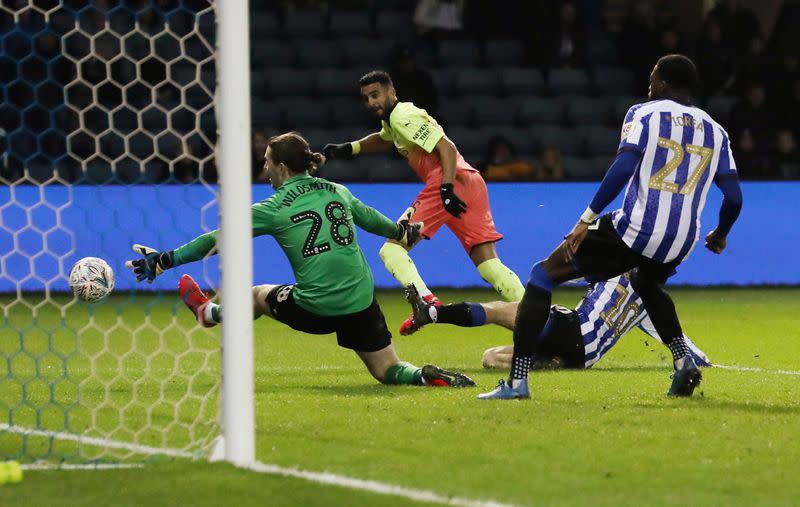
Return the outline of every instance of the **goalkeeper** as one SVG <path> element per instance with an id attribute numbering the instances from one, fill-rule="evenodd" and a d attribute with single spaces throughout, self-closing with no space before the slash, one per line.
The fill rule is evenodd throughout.
<path id="1" fill-rule="evenodd" d="M 355 224 L 367 231 L 411 246 L 420 239 L 422 223 L 409 223 L 407 216 L 396 223 L 354 197 L 346 187 L 310 175 L 326 160 L 321 154 L 311 152 L 307 141 L 297 133 L 291 132 L 270 138 L 265 155 L 265 171 L 275 191 L 273 196 L 252 206 L 253 235 L 273 235 L 291 263 L 296 281 L 295 285 L 261 285 L 253 288 L 255 318 L 267 315 L 299 331 L 312 334 L 336 333 L 339 346 L 353 350 L 359 356 L 373 376 L 382 383 L 463 387 L 475 385 L 469 377 L 430 365 L 418 368 L 398 358 L 382 312 L 375 298 L 373 276 L 358 244 Z M 165 270 L 202 259 L 215 249 L 217 230 L 204 234 L 175 250 L 158 252 L 148 247 L 134 245 L 134 250 L 143 257 L 127 263 L 139 280 L 151 281 Z M 207 297 L 189 275 L 182 275 L 179 287 L 181 297 L 203 326 L 210 327 L 221 322 L 221 308 Z"/>

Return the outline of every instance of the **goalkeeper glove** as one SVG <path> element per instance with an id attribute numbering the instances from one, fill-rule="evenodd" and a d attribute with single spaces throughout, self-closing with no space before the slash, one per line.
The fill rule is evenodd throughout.
<path id="1" fill-rule="evenodd" d="M 424 224 L 421 222 L 412 223 L 410 220 L 412 215 L 415 210 L 410 206 L 403 214 L 397 222 L 397 234 L 395 239 L 403 245 L 409 248 L 413 247 L 417 243 L 422 239 L 422 234 L 421 232 Z"/>
<path id="2" fill-rule="evenodd" d="M 449 213 L 457 218 L 466 211 L 467 205 L 454 193 L 454 185 L 451 183 L 441 184 L 440 193 L 444 208 Z"/>
<path id="3" fill-rule="evenodd" d="M 326 144 L 323 149 L 323 153 L 328 160 L 339 159 L 344 159 L 349 160 L 354 158 L 352 143 L 344 143 L 342 144 Z"/>
<path id="4" fill-rule="evenodd" d="M 132 248 L 134 252 L 143 256 L 143 258 L 125 262 L 126 267 L 132 269 L 138 281 L 142 281 L 147 279 L 148 283 L 152 283 L 154 279 L 165 271 L 173 266 L 174 259 L 173 251 L 163 251 L 159 252 L 152 248 L 138 244 L 134 244 Z"/>

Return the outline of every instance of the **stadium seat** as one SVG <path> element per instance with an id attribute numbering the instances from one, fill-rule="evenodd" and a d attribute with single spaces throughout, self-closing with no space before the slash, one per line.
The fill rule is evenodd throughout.
<path id="1" fill-rule="evenodd" d="M 274 97 L 295 96 L 308 96 L 313 93 L 315 85 L 314 73 L 310 71 L 297 70 L 293 69 L 274 69 L 268 73 L 270 94 Z"/>
<path id="2" fill-rule="evenodd" d="M 484 144 L 488 144 L 489 139 L 495 136 L 501 136 L 507 138 L 512 144 L 518 155 L 522 157 L 529 158 L 538 151 L 538 140 L 532 136 L 532 132 L 527 129 L 507 126 L 487 126 L 482 127 L 478 130 L 483 140 Z M 481 153 L 485 153 L 486 145 L 484 149 Z"/>
<path id="3" fill-rule="evenodd" d="M 589 40 L 587 51 L 589 60 L 595 64 L 606 65 L 614 64 L 618 62 L 618 57 L 616 49 L 612 41 L 606 36 L 596 37 Z"/>
<path id="4" fill-rule="evenodd" d="M 594 74 L 595 89 L 602 94 L 609 94 L 618 95 L 631 94 L 634 90 L 634 76 L 633 72 L 627 69 L 615 67 L 602 66 L 595 69 Z"/>
<path id="5" fill-rule="evenodd" d="M 434 83 L 440 95 L 446 96 L 452 93 L 454 87 L 453 84 L 454 78 L 452 70 L 447 68 L 438 68 L 430 70 Z"/>
<path id="6" fill-rule="evenodd" d="M 500 99 L 493 97 L 476 97 L 473 99 L 474 115 L 474 120 L 479 126 L 492 125 L 515 125 L 519 107 L 518 101 L 507 99 Z"/>
<path id="7" fill-rule="evenodd" d="M 298 42 L 297 61 L 302 66 L 311 68 L 328 67 L 340 67 L 344 65 L 345 61 L 345 55 L 343 49 L 333 42 L 326 40 L 316 40 L 310 39 Z"/>
<path id="8" fill-rule="evenodd" d="M 367 174 L 369 181 L 415 181 L 417 177 L 405 159 L 386 156 L 378 157 L 372 157 L 368 160 L 364 159 L 369 165 L 367 167 Z"/>
<path id="9" fill-rule="evenodd" d="M 463 127 L 455 126 L 447 129 L 447 135 L 455 144 L 462 155 L 466 153 L 484 153 L 486 149 L 486 144 L 488 140 L 480 130 Z"/>
<path id="10" fill-rule="evenodd" d="M 736 97 L 724 96 L 718 97 L 710 97 L 707 102 L 706 106 L 706 110 L 712 117 L 716 121 L 724 124 L 728 119 L 731 110 L 738 100 Z"/>
<path id="11" fill-rule="evenodd" d="M 328 104 L 324 101 L 312 101 L 305 99 L 288 99 L 280 101 L 284 122 L 284 127 L 289 130 L 302 130 L 310 128 L 319 128 L 328 126 L 330 122 L 330 109 Z"/>
<path id="12" fill-rule="evenodd" d="M 326 36 L 325 18 L 322 12 L 308 10 L 310 11 L 301 11 L 289 12 L 286 18 L 284 28 L 284 34 L 290 38 L 303 39 L 308 37 L 313 38 L 318 38 Z"/>
<path id="13" fill-rule="evenodd" d="M 588 124 L 603 125 L 607 124 L 609 120 L 612 105 L 602 99 L 592 99 L 580 96 L 575 97 L 569 97 L 565 99 L 566 107 L 566 115 L 569 122 L 573 125 L 584 125 Z"/>
<path id="14" fill-rule="evenodd" d="M 340 40 L 339 44 L 343 51 L 347 64 L 353 67 L 383 67 L 387 64 L 391 44 L 384 40 L 361 39 L 349 38 Z"/>
<path id="15" fill-rule="evenodd" d="M 499 90 L 499 80 L 496 71 L 491 69 L 461 68 L 453 72 L 453 81 L 456 94 L 463 95 L 496 95 Z"/>
<path id="16" fill-rule="evenodd" d="M 276 16 L 270 12 L 263 12 L 255 10 L 250 12 L 249 17 L 250 31 L 251 37 L 257 40 L 264 37 L 277 37 L 280 33 L 279 23 Z"/>
<path id="17" fill-rule="evenodd" d="M 293 45 L 287 42 L 271 41 L 260 41 L 251 45 L 251 67 L 255 68 L 266 67 L 287 67 L 292 66 L 295 62 L 295 49 Z"/>
<path id="18" fill-rule="evenodd" d="M 584 152 L 584 139 L 585 133 L 578 129 L 569 128 L 547 125 L 542 125 L 530 130 L 533 135 L 537 139 L 540 149 L 551 146 L 556 147 L 565 155 L 575 155 Z"/>
<path id="19" fill-rule="evenodd" d="M 343 137 L 338 129 L 328 129 L 310 128 L 301 131 L 301 133 L 309 143 L 312 150 L 313 151 L 321 152 L 325 144 L 342 142 Z"/>
<path id="20" fill-rule="evenodd" d="M 524 50 L 520 43 L 515 41 L 501 40 L 489 40 L 485 42 L 484 51 L 484 60 L 487 66 L 500 66 L 504 67 L 521 66 L 524 62 Z"/>
<path id="21" fill-rule="evenodd" d="M 251 102 L 251 120 L 254 125 L 261 128 L 267 127 L 272 128 L 278 128 L 281 120 L 281 110 L 279 106 L 276 102 L 266 101 L 259 98 L 253 98 Z"/>
<path id="22" fill-rule="evenodd" d="M 378 12 L 376 19 L 375 30 L 380 37 L 388 40 L 399 41 L 414 41 L 416 38 L 416 31 L 411 12 L 402 10 L 385 10 Z"/>
<path id="23" fill-rule="evenodd" d="M 563 118 L 563 103 L 551 99 L 531 98 L 523 101 L 520 109 L 519 118 L 523 124 L 542 123 L 559 123 Z"/>
<path id="24" fill-rule="evenodd" d="M 334 160 L 328 161 L 320 168 L 319 173 L 320 177 L 336 182 L 359 181 L 363 181 L 367 180 L 368 174 L 366 167 L 357 159 L 352 161 L 340 160 Z"/>
<path id="25" fill-rule="evenodd" d="M 445 40 L 440 42 L 437 52 L 437 59 L 439 64 L 443 66 L 478 66 L 481 62 L 479 45 L 476 41 L 462 40 Z"/>
<path id="26" fill-rule="evenodd" d="M 585 71 L 578 69 L 553 69 L 548 76 L 548 83 L 551 93 L 558 95 L 574 95 L 587 94 L 589 90 L 589 80 Z"/>
<path id="27" fill-rule="evenodd" d="M 523 68 L 507 68 L 501 70 L 500 78 L 502 91 L 508 95 L 521 95 L 526 94 L 535 95 L 541 93 L 544 88 L 544 79 L 541 72 L 537 69 Z"/>
<path id="28" fill-rule="evenodd" d="M 621 96 L 616 98 L 614 105 L 614 109 L 613 114 L 615 119 L 614 123 L 621 126 L 627 112 L 631 106 L 641 103 L 646 102 L 648 99 L 644 97 L 630 96 Z"/>
<path id="29" fill-rule="evenodd" d="M 357 92 L 357 83 L 360 76 L 355 71 L 347 70 L 323 69 L 317 74 L 316 85 L 317 94 L 323 96 L 340 96 L 347 95 L 355 98 Z"/>
<path id="30" fill-rule="evenodd" d="M 472 99 L 453 99 L 445 101 L 440 105 L 438 113 L 442 120 L 448 127 L 459 126 L 468 126 L 472 124 L 473 118 L 473 112 L 474 108 L 472 104 Z"/>
<path id="31" fill-rule="evenodd" d="M 352 12 L 332 12 L 330 19 L 330 31 L 333 36 L 340 37 L 369 36 L 372 31 L 372 23 L 368 12 Z"/>
<path id="32" fill-rule="evenodd" d="M 332 113 L 332 119 L 335 127 L 345 127 L 366 126 L 372 124 L 377 128 L 375 120 L 365 109 L 362 103 L 354 97 L 340 97 L 330 101 L 330 106 Z"/>
<path id="33" fill-rule="evenodd" d="M 596 167 L 594 158 L 587 158 L 570 156 L 566 156 L 564 159 L 565 172 L 568 178 L 572 180 L 598 180 L 607 167 Z"/>
<path id="34" fill-rule="evenodd" d="M 591 155 L 612 154 L 616 153 L 620 140 L 620 131 L 616 128 L 597 126 L 592 126 L 587 128 L 586 133 L 586 145 L 587 153 Z"/>

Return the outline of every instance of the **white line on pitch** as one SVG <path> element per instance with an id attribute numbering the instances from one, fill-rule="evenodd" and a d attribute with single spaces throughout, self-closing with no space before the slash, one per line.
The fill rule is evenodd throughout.
<path id="1" fill-rule="evenodd" d="M 154 455 L 164 455 L 173 457 L 188 458 L 192 458 L 196 456 L 189 452 L 182 450 L 147 446 L 108 439 L 78 435 L 70 433 L 44 430 L 9 425 L 6 423 L 0 423 L 0 431 L 6 431 L 19 434 L 51 438 L 58 440 L 74 441 L 83 444 L 110 448 L 127 450 L 141 454 Z"/>
<path id="2" fill-rule="evenodd" d="M 750 372 L 756 372 L 776 374 L 785 375 L 791 375 L 796 376 L 800 375 L 800 371 L 792 370 L 785 370 L 779 369 L 777 370 L 767 369 L 756 367 L 750 367 L 727 365 L 714 364 L 713 367 L 715 368 L 726 369 L 735 371 Z"/>
<path id="3" fill-rule="evenodd" d="M 31 464 L 24 464 L 20 467 L 24 470 L 44 471 L 55 470 L 78 471 L 105 470 L 120 469 L 143 468 L 144 464 L 113 464 L 109 463 L 87 464 L 71 464 L 33 463 Z"/>
<path id="4" fill-rule="evenodd" d="M 512 505 L 490 500 L 477 500 L 443 495 L 432 491 L 414 489 L 396 485 L 354 478 L 327 472 L 314 472 L 282 467 L 274 464 L 266 464 L 257 462 L 247 468 L 256 472 L 287 477 L 299 478 L 313 482 L 332 485 L 352 489 L 361 490 L 384 495 L 398 496 L 416 501 L 464 507 L 513 507 Z"/>

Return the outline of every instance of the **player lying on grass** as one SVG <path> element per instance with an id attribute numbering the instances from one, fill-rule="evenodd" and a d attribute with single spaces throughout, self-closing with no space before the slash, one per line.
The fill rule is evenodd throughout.
<path id="1" fill-rule="evenodd" d="M 437 122 L 424 110 L 409 102 L 399 102 L 390 75 L 382 71 L 371 71 L 359 80 L 361 97 L 366 109 L 381 121 L 381 130 L 360 140 L 342 144 L 329 144 L 324 147 L 325 157 L 349 159 L 357 155 L 389 150 L 393 143 L 425 185 L 412 204 L 415 220 L 426 224 L 423 235 L 431 239 L 443 225 L 447 226 L 459 240 L 484 280 L 491 284 L 504 300 L 515 301 L 521 299 L 524 289 L 515 273 L 502 264 L 496 252 L 495 242 L 503 238 L 495 228 L 489 204 L 487 187 L 480 173 L 465 160 Z M 385 266 L 404 287 L 413 283 L 424 298 L 434 303 L 439 302 L 424 283 L 408 253 L 413 245 L 402 245 L 391 239 L 380 249 L 380 256 Z M 410 318 L 401 325 L 401 331 L 410 324 Z"/>
<path id="2" fill-rule="evenodd" d="M 606 280 L 639 267 L 631 281 L 656 329 L 673 356 L 674 373 L 667 395 L 689 397 L 701 382 L 702 374 L 689 352 L 673 302 L 663 286 L 677 267 L 691 252 L 700 234 L 700 218 L 712 181 L 720 188 L 724 196 L 717 227 L 706 236 L 706 248 L 718 254 L 725 249 L 727 236 L 740 212 L 742 200 L 735 164 L 727 134 L 706 112 L 692 105 L 692 92 L 697 82 L 697 71 L 693 62 L 683 55 L 667 55 L 658 60 L 650 76 L 649 101 L 630 107 L 623 124 L 617 155 L 588 207 L 564 240 L 548 257 L 533 266 L 520 304 L 514 330 L 514 350 L 508 383 L 501 383 L 493 391 L 479 395 L 479 399 L 508 399 L 529 398 L 528 377 L 533 356 L 537 354 L 538 339 L 549 317 L 553 287 L 580 276 L 592 281 Z M 626 187 L 622 208 L 598 217 L 613 200 Z"/>
<path id="3" fill-rule="evenodd" d="M 628 273 L 607 281 L 591 284 L 574 311 L 558 305 L 551 306 L 547 322 L 537 341 L 539 345 L 530 369 L 559 368 L 581 369 L 590 368 L 608 352 L 622 336 L 637 327 L 659 342 L 663 343 L 645 310 L 641 298 L 632 287 Z M 412 306 L 413 324 L 406 334 L 410 334 L 431 323 L 472 327 L 493 324 L 502 326 L 513 331 L 519 302 L 498 301 L 486 303 L 467 302 L 436 307 L 422 299 L 412 284 L 406 290 L 406 298 Z M 483 355 L 483 366 L 487 368 L 510 368 L 513 351 L 513 345 L 488 348 Z M 709 359 L 689 338 L 683 335 L 695 363 L 701 366 L 711 366 Z"/>
<path id="4" fill-rule="evenodd" d="M 339 346 L 354 350 L 377 381 L 387 384 L 435 385 L 461 387 L 475 385 L 467 376 L 430 365 L 419 368 L 398 359 L 382 312 L 375 298 L 373 277 L 357 241 L 355 224 L 369 232 L 412 245 L 419 240 L 422 224 L 402 220 L 396 223 L 354 197 L 346 187 L 311 175 L 326 159 L 320 154 L 311 152 L 305 139 L 294 132 L 270 138 L 265 156 L 265 172 L 276 192 L 273 196 L 252 206 L 253 236 L 273 235 L 292 265 L 296 281 L 295 285 L 261 285 L 253 288 L 254 317 L 269 316 L 296 330 L 312 334 L 336 333 Z M 215 249 L 217 231 L 204 234 L 175 250 L 158 252 L 151 248 L 134 245 L 134 250 L 143 257 L 129 262 L 139 280 L 151 281 L 165 270 L 202 259 Z M 221 306 L 211 302 L 189 275 L 183 275 L 179 286 L 181 297 L 203 326 L 210 327 L 221 322 Z"/>

